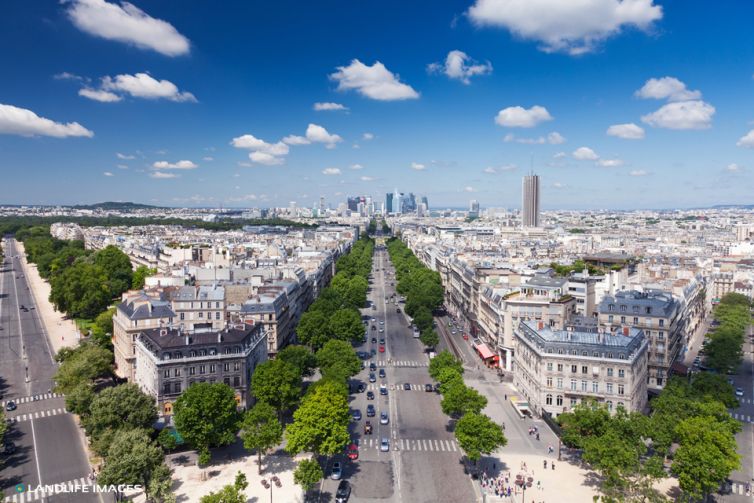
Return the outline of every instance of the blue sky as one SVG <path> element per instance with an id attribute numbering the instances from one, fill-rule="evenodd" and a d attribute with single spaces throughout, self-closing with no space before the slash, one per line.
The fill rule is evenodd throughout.
<path id="1" fill-rule="evenodd" d="M 586 0 L 578 5 L 560 0 L 488 0 L 392 2 L 260 2 L 136 1 L 132 4 L 95 0 L 57 1 L 6 2 L 0 21 L 0 151 L 0 203 L 63 204 L 118 200 L 181 206 L 285 206 L 291 201 L 309 207 L 322 196 L 334 207 L 349 195 L 366 194 L 381 199 L 394 188 L 428 196 L 431 207 L 464 206 L 473 198 L 486 207 L 520 207 L 521 176 L 532 167 L 541 175 L 544 208 L 665 208 L 753 202 L 754 165 L 754 53 L 750 25 L 754 9 L 748 2 L 709 3 L 698 0 Z M 337 104 L 345 109 L 315 110 L 315 103 Z"/>

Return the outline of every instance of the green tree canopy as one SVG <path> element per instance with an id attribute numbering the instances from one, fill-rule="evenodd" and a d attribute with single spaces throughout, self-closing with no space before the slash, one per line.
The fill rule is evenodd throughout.
<path id="1" fill-rule="evenodd" d="M 439 342 L 439 337 L 436 331 L 430 328 L 421 332 L 420 336 L 420 340 L 424 346 L 428 348 L 432 348 L 436 347 Z"/>
<path id="2" fill-rule="evenodd" d="M 239 416 L 237 409 L 234 390 L 230 387 L 222 383 L 206 383 L 198 382 L 188 387 L 177 399 L 174 406 L 174 420 L 176 429 L 185 440 L 202 453 L 209 453 L 209 447 L 227 445 L 233 442 L 239 425 Z"/>
<path id="3" fill-rule="evenodd" d="M 507 445 L 507 440 L 503 433 L 501 426 L 493 422 L 488 416 L 474 412 L 470 412 L 461 417 L 456 424 L 455 429 L 455 435 L 460 447 L 462 448 L 468 458 L 475 462 L 480 458 L 482 454 L 489 454 L 498 448 Z"/>
<path id="4" fill-rule="evenodd" d="M 156 268 L 151 268 L 142 265 L 136 268 L 133 273 L 132 280 L 131 288 L 136 289 L 141 289 L 144 287 L 146 278 L 150 276 L 154 275 L 158 272 Z"/>
<path id="5" fill-rule="evenodd" d="M 157 419 L 157 410 L 153 399 L 141 391 L 137 385 L 132 383 L 128 383 L 105 389 L 95 396 L 91 402 L 88 413 L 83 422 L 88 435 L 92 438 L 93 443 L 96 443 L 100 436 L 107 431 L 138 428 L 147 429 L 151 428 Z"/>
<path id="6" fill-rule="evenodd" d="M 248 450 L 256 450 L 258 455 L 258 465 L 259 473 L 262 474 L 262 454 L 266 454 L 269 450 L 277 445 L 281 442 L 283 433 L 282 425 L 278 419 L 276 411 L 272 406 L 264 402 L 258 402 L 254 407 L 245 413 L 241 429 L 241 436 L 244 446 Z"/>
<path id="7" fill-rule="evenodd" d="M 361 369 L 361 363 L 350 343 L 339 340 L 329 340 L 315 355 L 317 363 L 323 376 L 331 375 L 338 378 L 347 379 L 352 376 L 357 374 Z"/>
<path id="8" fill-rule="evenodd" d="M 487 404 L 487 399 L 476 390 L 461 383 L 455 383 L 448 386 L 443 394 L 443 398 L 441 402 L 442 409 L 445 414 L 453 416 L 458 416 L 470 413 L 474 413 L 479 414 Z"/>
<path id="9" fill-rule="evenodd" d="M 450 368 L 455 369 L 458 373 L 462 375 L 464 370 L 461 362 L 457 359 L 449 352 L 447 350 L 443 350 L 430 360 L 429 367 L 429 374 L 433 379 L 438 380 L 440 370 L 444 368 Z"/>
<path id="10" fill-rule="evenodd" d="M 310 306 L 310 309 L 302 315 L 296 329 L 298 340 L 302 343 L 316 349 L 324 345 L 329 339 L 328 317 L 323 312 L 316 310 L 312 310 Z"/>
<path id="11" fill-rule="evenodd" d="M 346 341 L 362 341 L 365 329 L 362 323 L 360 314 L 356 309 L 350 308 L 338 309 L 330 318 L 328 325 L 328 331 L 330 336 L 335 339 Z"/>
<path id="12" fill-rule="evenodd" d="M 257 366 L 252 376 L 251 385 L 252 394 L 259 400 L 267 403 L 274 407 L 279 414 L 293 407 L 299 401 L 302 391 L 302 383 L 301 374 L 298 367 L 282 359 L 274 359 L 262 363 Z"/>
<path id="13" fill-rule="evenodd" d="M 112 371 L 113 354 L 108 350 L 91 343 L 84 343 L 67 356 L 56 372 L 55 379 L 57 392 L 66 394 L 81 384 L 91 384 L 97 378 L 111 375 Z"/>
<path id="14" fill-rule="evenodd" d="M 315 458 L 300 461 L 294 472 L 294 482 L 302 487 L 304 491 L 308 491 L 314 487 L 324 476 L 323 471 L 319 463 Z"/>
<path id="15" fill-rule="evenodd" d="M 286 428 L 287 450 L 292 454 L 306 451 L 328 456 L 341 452 L 351 439 L 348 429 L 350 417 L 348 401 L 333 383 L 326 383 L 317 387 L 313 393 L 307 393 L 301 405 L 294 413 L 294 421 Z"/>
<path id="16" fill-rule="evenodd" d="M 285 361 L 293 365 L 297 368 L 302 376 L 311 376 L 315 367 L 317 366 L 315 356 L 308 347 L 299 345 L 290 345 L 277 352 L 276 359 Z"/>

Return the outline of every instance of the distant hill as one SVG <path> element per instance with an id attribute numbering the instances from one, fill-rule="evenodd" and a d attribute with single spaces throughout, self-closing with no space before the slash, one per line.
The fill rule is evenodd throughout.
<path id="1" fill-rule="evenodd" d="M 745 205 L 741 204 L 733 204 L 731 205 L 716 205 L 711 207 L 711 209 L 754 209 L 754 204 L 749 204 Z"/>
<path id="2" fill-rule="evenodd" d="M 104 202 L 88 205 L 79 205 L 71 206 L 71 208 L 78 209 L 86 209 L 93 210 L 97 209 L 108 210 L 122 210 L 153 209 L 157 209 L 161 207 L 130 202 Z"/>

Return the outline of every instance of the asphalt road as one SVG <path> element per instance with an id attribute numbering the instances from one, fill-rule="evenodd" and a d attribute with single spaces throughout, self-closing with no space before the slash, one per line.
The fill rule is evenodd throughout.
<path id="1" fill-rule="evenodd" d="M 334 459 L 343 463 L 343 478 L 350 481 L 353 487 L 350 502 L 382 501 L 401 502 L 469 502 L 475 500 L 472 484 L 461 463 L 463 454 L 454 438 L 448 418 L 440 409 L 440 394 L 424 391 L 425 384 L 433 383 L 428 374 L 428 357 L 418 339 L 414 338 L 402 309 L 403 305 L 385 301 L 396 291 L 391 283 L 395 282 L 394 273 L 386 250 L 375 250 L 369 302 L 377 307 L 361 310 L 364 315 L 375 318 L 375 322 L 369 324 L 367 343 L 357 348 L 362 351 L 376 350 L 375 356 L 365 362 L 368 367 L 352 380 L 352 384 L 362 383 L 375 395 L 374 400 L 367 400 L 367 392 L 351 394 L 351 410 L 360 410 L 363 418 L 351 424 L 352 438 L 359 442 L 359 460 L 353 462 L 340 455 Z M 334 495 L 338 483 L 327 478 L 323 488 L 324 494 Z M 369 383 L 369 364 L 372 360 L 376 365 L 376 383 Z M 389 413 L 389 425 L 380 425 L 380 414 L 383 410 Z M 388 438 L 390 450 L 382 453 L 379 447 L 382 438 Z M 366 417 L 367 404 L 373 404 L 376 410 L 376 417 Z M 373 434 L 364 435 L 364 424 L 367 419 L 373 426 Z M 380 395 L 378 386 L 383 383 L 388 387 L 387 397 Z M 379 352 L 380 338 L 385 338 L 385 353 Z M 379 369 L 385 369 L 386 378 L 379 378 Z M 403 390 L 404 382 L 409 384 L 410 390 Z M 328 478 L 332 461 L 325 470 Z M 372 336 L 377 339 L 377 343 L 371 343 Z"/>
<path id="2" fill-rule="evenodd" d="M 17 403 L 17 410 L 5 412 L 11 424 L 5 438 L 15 444 L 17 450 L 10 456 L 3 455 L 0 479 L 3 494 L 7 501 L 23 502 L 27 501 L 68 502 L 93 502 L 101 500 L 92 494 L 65 494 L 17 493 L 16 486 L 20 484 L 30 487 L 84 480 L 90 471 L 79 433 L 72 416 L 65 412 L 64 399 L 50 392 L 56 367 L 41 321 L 38 316 L 32 295 L 25 277 L 14 241 L 5 240 L 5 265 L 0 266 L 0 360 L 0 390 L 3 408 L 11 400 Z"/>

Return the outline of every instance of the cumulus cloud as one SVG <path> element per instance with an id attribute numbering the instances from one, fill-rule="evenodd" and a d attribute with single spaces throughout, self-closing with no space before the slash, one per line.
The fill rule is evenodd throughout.
<path id="1" fill-rule="evenodd" d="M 747 148 L 754 148 L 754 130 L 751 130 L 737 141 L 736 145 L 740 147 Z"/>
<path id="2" fill-rule="evenodd" d="M 250 134 L 245 134 L 232 139 L 231 144 L 236 148 L 250 150 L 249 157 L 251 161 L 256 163 L 270 166 L 283 164 L 285 155 L 289 154 L 289 146 L 285 143 L 281 141 L 276 143 L 269 143 Z"/>
<path id="3" fill-rule="evenodd" d="M 458 80 L 467 85 L 471 82 L 471 77 L 489 74 L 493 71 L 492 64 L 488 61 L 484 63 L 479 63 L 472 59 L 465 53 L 459 50 L 453 50 L 448 53 L 444 63 L 432 63 L 427 67 L 428 73 L 441 73 L 452 79 Z"/>
<path id="4" fill-rule="evenodd" d="M 330 167 L 331 168 L 326 168 L 322 170 L 322 174 L 330 176 L 336 175 L 340 175 L 342 171 L 338 168 Z"/>
<path id="5" fill-rule="evenodd" d="M 103 175 L 107 177 L 111 177 L 115 176 L 112 172 L 106 171 L 102 173 L 104 174 Z"/>
<path id="6" fill-rule="evenodd" d="M 307 145 L 311 143 L 308 139 L 302 136 L 294 135 L 289 135 L 284 137 L 282 141 L 289 145 Z"/>
<path id="7" fill-rule="evenodd" d="M 390 72 L 379 60 L 370 66 L 364 64 L 355 58 L 348 66 L 337 67 L 338 71 L 330 75 L 330 79 L 339 83 L 337 89 L 342 91 L 354 90 L 366 97 L 377 100 L 386 101 L 416 99 L 420 96 L 412 87 L 401 82 L 399 76 Z"/>
<path id="8" fill-rule="evenodd" d="M 687 89 L 686 84 L 674 77 L 663 77 L 661 78 L 650 78 L 640 89 L 635 92 L 635 96 L 646 99 L 667 99 L 670 101 L 678 101 L 699 100 L 701 97 L 701 92 L 697 90 L 694 91 Z"/>
<path id="9" fill-rule="evenodd" d="M 649 174 L 647 171 L 643 170 L 634 170 L 630 172 L 629 171 L 629 176 L 637 177 L 650 175 Z"/>
<path id="10" fill-rule="evenodd" d="M 178 176 L 177 174 L 160 171 L 154 171 L 156 172 L 152 172 L 148 175 L 152 178 L 157 179 L 168 179 L 177 178 Z"/>
<path id="11" fill-rule="evenodd" d="M 345 111 L 349 108 L 339 103 L 330 102 L 316 102 L 313 106 L 313 110 L 318 111 Z"/>
<path id="12" fill-rule="evenodd" d="M 413 169 L 417 171 L 421 171 L 426 169 L 426 165 L 421 163 L 413 162 L 412 162 L 410 166 Z"/>
<path id="13" fill-rule="evenodd" d="M 30 110 L 0 103 L 0 134 L 11 134 L 23 136 L 47 136 L 59 138 L 72 137 L 93 137 L 94 133 L 77 122 L 61 123 L 39 116 Z"/>
<path id="14" fill-rule="evenodd" d="M 739 172 L 743 170 L 743 167 L 735 163 L 731 163 L 726 166 L 725 170 L 729 172 Z"/>
<path id="15" fill-rule="evenodd" d="M 507 127 L 515 127 L 530 128 L 535 126 L 542 122 L 553 120 L 553 118 L 549 113 L 545 107 L 536 105 L 528 109 L 526 109 L 520 106 L 508 107 L 499 111 L 494 121 L 499 125 Z"/>
<path id="16" fill-rule="evenodd" d="M 712 118 L 715 112 L 715 108 L 711 105 L 702 101 L 678 101 L 668 103 L 656 111 L 641 117 L 642 121 L 654 127 L 681 130 L 704 129 L 711 127 Z"/>
<path id="17" fill-rule="evenodd" d="M 559 132 L 552 132 L 545 136 L 541 136 L 534 138 L 526 138 L 518 137 L 511 133 L 505 135 L 503 139 L 506 142 L 514 142 L 524 144 L 551 144 L 555 145 L 564 143 L 566 140 Z"/>
<path id="18" fill-rule="evenodd" d="M 112 77 L 107 76 L 102 78 L 101 90 L 121 93 L 125 93 L 137 98 L 150 99 L 165 99 L 176 102 L 197 102 L 196 98 L 192 93 L 184 91 L 180 91 L 176 85 L 167 80 L 157 80 L 147 73 L 142 72 L 133 75 L 123 74 Z"/>
<path id="19" fill-rule="evenodd" d="M 554 182 L 552 186 L 555 188 L 559 189 L 567 187 L 566 186 L 566 185 L 560 182 Z"/>
<path id="20" fill-rule="evenodd" d="M 517 166 L 514 164 L 509 164 L 500 166 L 497 167 L 489 166 L 484 169 L 483 172 L 489 174 L 498 174 L 504 172 L 516 170 Z"/>
<path id="21" fill-rule="evenodd" d="M 367 141 L 373 140 L 375 137 L 375 135 L 373 133 L 367 132 L 362 135 L 362 140 Z"/>
<path id="22" fill-rule="evenodd" d="M 599 159 L 597 162 L 599 166 L 604 167 L 610 168 L 613 167 L 619 167 L 623 165 L 624 161 L 620 159 Z"/>
<path id="23" fill-rule="evenodd" d="M 342 138 L 336 134 L 331 134 L 322 126 L 310 123 L 307 128 L 306 133 L 306 139 L 311 142 L 320 143 L 324 143 L 328 148 L 333 148 L 335 144 L 342 141 Z"/>
<path id="24" fill-rule="evenodd" d="M 470 186 L 465 186 L 463 190 L 466 192 L 476 192 L 476 189 L 474 187 Z"/>
<path id="25" fill-rule="evenodd" d="M 626 123 L 624 124 L 618 124 L 609 126 L 607 130 L 607 135 L 625 139 L 636 140 L 645 138 L 645 132 L 643 128 L 633 123 Z"/>
<path id="26" fill-rule="evenodd" d="M 150 49 L 167 56 L 177 56 L 187 54 L 190 49 L 189 40 L 179 33 L 170 23 L 150 16 L 132 4 L 124 1 L 119 4 L 110 3 L 103 0 L 74 0 L 68 5 L 67 13 L 74 25 L 81 30 L 92 35 L 106 39 L 131 44 L 143 49 Z"/>
<path id="27" fill-rule="evenodd" d="M 596 161 L 599 157 L 595 152 L 595 151 L 588 147 L 581 147 L 573 151 L 572 155 L 574 159 L 579 160 L 589 160 Z"/>
<path id="28" fill-rule="evenodd" d="M 581 54 L 595 50 L 602 41 L 621 32 L 624 27 L 633 27 L 643 30 L 649 30 L 654 22 L 662 18 L 662 8 L 654 4 L 654 0 L 587 0 L 573 1 L 551 0 L 476 0 L 469 10 L 468 15 L 474 23 L 480 26 L 491 26 L 505 28 L 520 38 L 539 42 L 541 51 L 550 52 L 563 52 L 573 55 Z"/>
<path id="29" fill-rule="evenodd" d="M 123 160 L 131 160 L 135 159 L 135 156 L 133 155 L 127 154 L 123 154 L 118 152 L 116 155 L 117 158 Z"/>
<path id="30" fill-rule="evenodd" d="M 122 97 L 114 93 L 99 89 L 83 88 L 78 91 L 79 95 L 95 101 L 104 102 L 118 102 L 122 100 Z"/>
<path id="31" fill-rule="evenodd" d="M 167 161 L 158 161 L 153 163 L 152 167 L 155 169 L 181 169 L 179 170 L 195 169 L 199 166 L 193 162 L 189 160 L 181 160 L 174 163 L 171 163 Z"/>
<path id="32" fill-rule="evenodd" d="M 264 165 L 271 166 L 280 165 L 284 163 L 284 158 L 276 156 L 267 152 L 260 151 L 256 151 L 249 154 L 249 158 L 252 162 Z"/>
<path id="33" fill-rule="evenodd" d="M 361 176 L 360 179 L 362 181 L 368 182 L 376 180 L 376 178 L 374 177 L 368 176 L 364 175 L 366 176 Z"/>
<path id="34" fill-rule="evenodd" d="M 363 166 L 361 164 L 355 163 L 357 164 L 352 164 L 350 167 L 350 169 L 355 170 L 359 170 L 363 169 Z"/>

